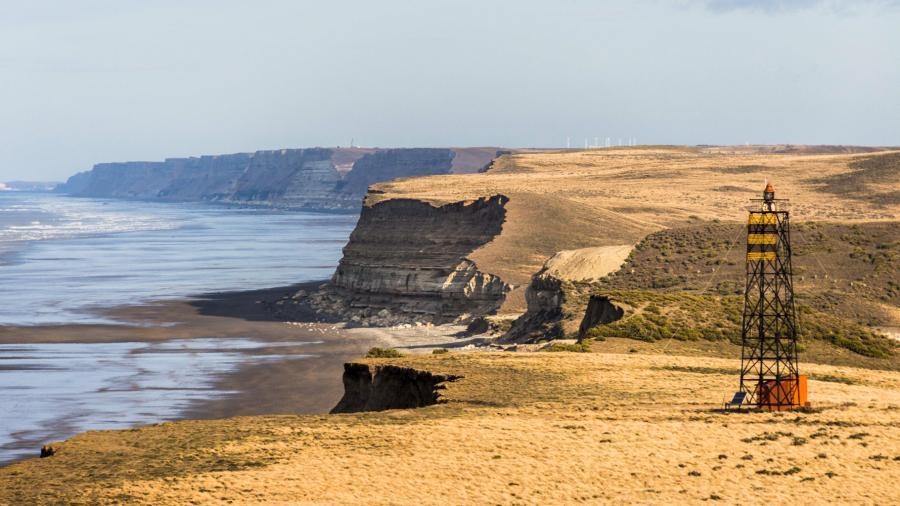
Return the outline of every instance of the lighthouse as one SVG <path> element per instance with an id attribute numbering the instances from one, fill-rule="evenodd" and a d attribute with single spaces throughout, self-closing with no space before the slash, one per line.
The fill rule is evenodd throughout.
<path id="1" fill-rule="evenodd" d="M 807 405 L 807 377 L 799 374 L 797 344 L 799 332 L 796 315 L 792 274 L 789 212 L 786 208 L 786 200 L 776 199 L 774 185 L 767 183 L 761 199 L 752 199 L 754 209 L 750 209 L 747 225 L 746 276 L 742 322 L 742 361 L 740 377 L 740 391 L 745 393 L 744 404 L 771 411 L 789 410 Z"/>

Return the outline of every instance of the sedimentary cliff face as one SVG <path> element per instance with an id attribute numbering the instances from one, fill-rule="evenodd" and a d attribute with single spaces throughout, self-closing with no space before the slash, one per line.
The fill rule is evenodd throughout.
<path id="1" fill-rule="evenodd" d="M 374 153 L 364 156 L 357 161 L 341 186 L 342 194 L 364 195 L 371 184 L 403 177 L 442 174 L 450 173 L 455 154 L 452 150 L 446 149 L 417 148 L 415 149 L 392 149 Z"/>
<path id="2" fill-rule="evenodd" d="M 341 178 L 331 159 L 333 151 L 326 149 L 306 149 L 256 152 L 250 160 L 248 165 L 237 180 L 232 193 L 224 200 L 259 205 L 272 205 L 288 208 L 340 208 L 352 206 L 351 201 L 333 199 L 333 189 Z"/>
<path id="3" fill-rule="evenodd" d="M 344 250 L 344 255 L 328 287 L 313 297 L 313 304 L 322 312 L 337 315 L 365 325 L 388 325 L 411 321 L 440 323 L 492 312 L 502 303 L 509 286 L 497 276 L 480 271 L 468 256 L 500 234 L 506 214 L 504 207 L 508 199 L 500 194 L 467 202 L 457 202 L 439 206 L 413 199 L 398 199 L 381 202 L 363 209 L 359 222 Z"/>
<path id="4" fill-rule="evenodd" d="M 133 185 L 137 196 L 141 198 L 156 198 L 177 201 L 218 200 L 228 198 L 235 184 L 253 157 L 249 153 L 217 156 L 205 156 L 197 158 L 168 159 L 159 165 L 150 165 L 149 170 L 145 169 L 148 178 L 154 176 L 161 188 L 154 192 L 156 184 L 142 187 L 139 183 Z M 98 187 L 96 183 L 89 186 L 90 190 L 101 194 L 108 192 L 115 196 L 122 188 L 114 184 L 106 188 Z M 122 180 L 123 185 L 128 185 L 128 167 L 115 170 Z"/>
<path id="5" fill-rule="evenodd" d="M 564 336 L 563 319 L 563 307 L 566 301 L 566 292 L 563 288 L 563 281 L 551 275 L 537 274 L 532 280 L 525 292 L 525 298 L 527 306 L 526 312 L 514 321 L 501 340 L 508 342 L 532 342 L 549 339 L 560 338 Z"/>
<path id="6" fill-rule="evenodd" d="M 412 149 L 312 148 L 308 149 L 290 149 L 186 158 L 171 158 L 161 162 L 130 162 L 97 164 L 92 170 L 74 175 L 56 190 L 76 196 L 177 201 L 208 201 L 279 207 L 292 209 L 357 210 L 370 184 L 402 177 L 477 171 L 490 161 L 498 150 L 487 148 L 418 148 Z"/>

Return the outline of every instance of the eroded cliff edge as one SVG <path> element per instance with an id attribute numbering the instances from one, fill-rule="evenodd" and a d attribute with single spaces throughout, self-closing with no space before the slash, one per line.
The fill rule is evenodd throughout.
<path id="1" fill-rule="evenodd" d="M 346 363 L 343 375 L 344 395 L 336 406 L 332 409 L 330 413 L 347 413 L 393 409 L 403 409 L 418 408 L 441 403 L 443 399 L 440 392 L 445 389 L 444 383 L 457 381 L 463 376 L 436 374 L 426 371 L 394 365 L 371 365 L 363 363 Z"/>
<path id="2" fill-rule="evenodd" d="M 365 326 L 380 326 L 408 322 L 444 323 L 493 312 L 501 305 L 510 286 L 499 277 L 480 270 L 470 255 L 499 235 L 505 222 L 507 198 L 501 194 L 472 200 L 438 205 L 415 199 L 392 199 L 364 207 L 357 226 L 352 234 L 331 282 L 311 297 L 311 302 L 320 312 L 336 316 Z"/>

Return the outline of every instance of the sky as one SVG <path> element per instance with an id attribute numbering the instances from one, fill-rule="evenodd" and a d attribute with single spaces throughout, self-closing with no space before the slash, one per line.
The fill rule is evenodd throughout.
<path id="1" fill-rule="evenodd" d="M 561 147 L 631 138 L 642 144 L 823 144 L 900 145 L 900 0 L 517 0 L 513 1 L 459 0 L 306 1 L 302 0 L 0 0 L 0 180 L 61 180 L 96 163 L 313 146 L 441 146 Z"/>

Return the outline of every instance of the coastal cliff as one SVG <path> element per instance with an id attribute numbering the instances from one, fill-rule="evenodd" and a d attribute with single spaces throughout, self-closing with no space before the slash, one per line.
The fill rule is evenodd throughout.
<path id="1" fill-rule="evenodd" d="M 470 315 L 488 314 L 498 308 L 510 287 L 497 276 L 481 271 L 469 255 L 501 233 L 506 214 L 505 205 L 508 199 L 500 194 L 471 201 L 456 202 L 438 206 L 414 199 L 395 199 L 364 207 L 357 226 L 344 250 L 344 255 L 330 283 L 312 298 L 313 305 L 321 312 L 345 318 L 363 325 L 388 325 L 407 322 L 445 323 Z"/>
<path id="2" fill-rule="evenodd" d="M 412 148 L 408 149 L 342 148 L 308 148 L 275 150 L 184 158 L 170 158 L 163 161 L 104 163 L 95 165 L 91 170 L 74 175 L 65 183 L 58 186 L 55 191 L 75 196 L 109 198 L 121 198 L 181 202 L 202 201 L 296 209 L 327 210 L 358 210 L 370 184 L 411 176 L 476 172 L 490 163 L 497 153 L 496 148 Z"/>

